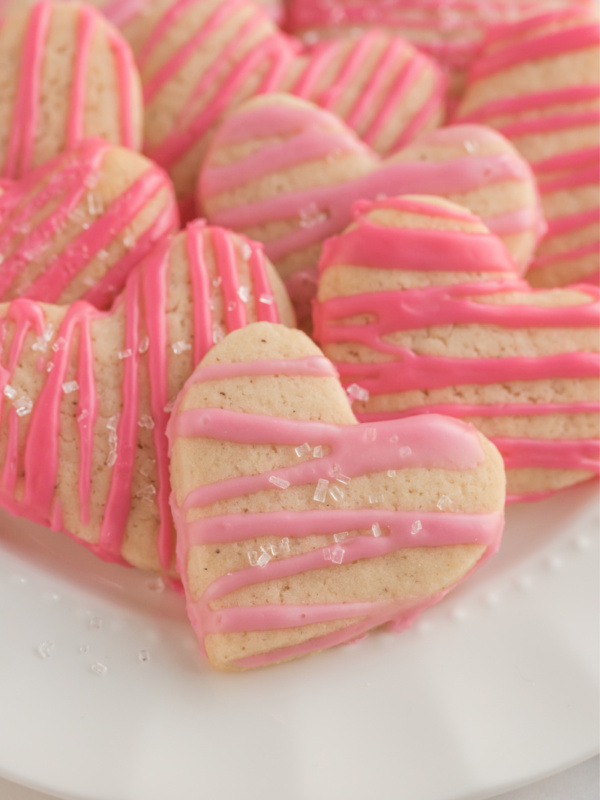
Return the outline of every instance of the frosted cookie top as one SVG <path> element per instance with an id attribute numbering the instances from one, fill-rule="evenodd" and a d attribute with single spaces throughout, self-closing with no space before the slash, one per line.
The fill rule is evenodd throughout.
<path id="1" fill-rule="evenodd" d="M 248 327 L 242 336 L 230 335 L 211 352 L 189 380 L 176 405 L 170 424 L 172 501 L 178 533 L 178 561 L 186 591 L 188 613 L 212 665 L 219 669 L 245 669 L 282 661 L 354 639 L 372 628 L 391 621 L 400 631 L 498 548 L 503 524 L 504 476 L 498 452 L 468 424 L 437 416 L 364 426 L 357 425 L 331 364 L 304 334 L 261 322 Z"/>
<path id="2" fill-rule="evenodd" d="M 0 88 L 0 173 L 3 177 L 16 178 L 88 137 L 97 136 L 132 149 L 141 148 L 142 118 L 142 102 L 140 82 L 129 46 L 116 30 L 93 8 L 83 5 L 41 2 L 30 9 L 9 14 L 0 27 L 0 73 L 3 78 Z"/>

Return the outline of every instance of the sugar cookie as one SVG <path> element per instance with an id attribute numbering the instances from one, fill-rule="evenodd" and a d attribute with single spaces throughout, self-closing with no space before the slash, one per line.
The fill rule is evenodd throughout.
<path id="1" fill-rule="evenodd" d="M 315 308 L 315 337 L 342 375 L 360 421 L 382 420 L 421 413 L 446 413 L 471 422 L 497 445 L 506 462 L 509 500 L 530 500 L 594 477 L 600 472 L 598 326 L 600 322 L 600 293 L 596 287 L 534 291 L 525 281 L 517 281 L 504 246 L 476 217 L 459 207 L 431 197 L 403 197 L 359 206 L 355 221 L 342 235 L 327 242 L 320 264 L 319 300 Z"/>
<path id="2" fill-rule="evenodd" d="M 0 199 L 0 297 L 4 302 L 20 296 L 64 305 L 83 298 L 100 308 L 107 308 L 121 291 L 128 275 L 158 241 L 178 228 L 178 214 L 173 189 L 167 176 L 162 170 L 139 154 L 98 139 L 84 141 L 32 171 L 18 181 L 8 183 Z"/>
<path id="3" fill-rule="evenodd" d="M 265 261 L 260 247 L 222 230 L 194 223 L 172 240 L 161 242 L 130 276 L 124 293 L 109 312 L 101 312 L 83 301 L 63 308 L 21 299 L 0 306 L 2 353 L 0 375 L 0 505 L 13 513 L 72 535 L 103 558 L 155 570 L 172 571 L 173 541 L 169 502 L 169 482 L 165 431 L 170 405 L 195 367 L 211 346 L 229 331 L 259 319 L 294 323 L 289 303 L 272 267 Z"/>
<path id="4" fill-rule="evenodd" d="M 11 178 L 19 177 L 85 138 L 97 136 L 132 149 L 140 149 L 142 125 L 142 98 L 138 75 L 129 46 L 116 30 L 93 8 L 83 5 L 41 2 L 30 9 L 7 15 L 0 28 L 0 176 Z"/>
<path id="5" fill-rule="evenodd" d="M 169 427 L 174 516 L 178 533 L 178 560 L 186 592 L 188 614 L 212 666 L 226 670 L 246 669 L 285 660 L 351 640 L 389 621 L 399 630 L 409 626 L 419 613 L 435 603 L 498 548 L 503 525 L 504 473 L 499 452 L 468 424 L 436 415 L 358 426 L 332 365 L 303 333 L 260 322 L 229 336 L 210 352 L 188 382 L 176 404 Z"/>
<path id="6" fill-rule="evenodd" d="M 600 57 L 600 26 L 597 11 L 588 13 L 572 8 L 492 30 L 479 59 L 474 63 L 465 95 L 457 113 L 457 119 L 484 123 L 500 130 L 531 164 L 538 180 L 545 214 L 549 224 L 548 232 L 526 277 L 534 286 L 558 286 L 585 280 L 599 282 L 600 209 L 598 199 L 600 188 L 600 87 L 598 77 Z"/>

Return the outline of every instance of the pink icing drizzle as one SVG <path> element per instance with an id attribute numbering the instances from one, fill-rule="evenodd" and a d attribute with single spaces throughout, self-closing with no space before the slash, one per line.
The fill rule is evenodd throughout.
<path id="1" fill-rule="evenodd" d="M 178 437 L 205 437 L 247 444 L 297 445 L 302 442 L 326 447 L 326 456 L 262 474 L 231 479 L 197 488 L 186 497 L 181 507 L 171 498 L 178 531 L 178 563 L 186 565 L 190 548 L 197 545 L 247 541 L 266 536 L 304 537 L 357 531 L 342 543 L 344 562 L 380 557 L 408 547 L 442 546 L 463 543 L 482 544 L 486 549 L 479 565 L 498 549 L 503 523 L 502 513 L 472 514 L 337 509 L 218 515 L 187 523 L 187 512 L 216 502 L 274 488 L 268 479 L 275 476 L 295 486 L 314 484 L 321 478 L 330 479 L 335 468 L 350 478 L 381 471 L 421 466 L 460 470 L 475 468 L 484 458 L 475 429 L 435 415 L 370 426 L 368 434 L 365 426 L 340 426 L 205 408 L 180 412 L 176 407 L 168 431 L 171 447 Z M 391 621 L 398 630 L 407 627 L 421 611 L 441 599 L 451 587 L 432 597 L 415 597 L 387 602 L 244 606 L 214 609 L 212 603 L 242 588 L 328 566 L 327 555 L 330 549 L 323 547 L 302 555 L 271 561 L 263 568 L 245 568 L 216 579 L 197 601 L 192 598 L 185 569 L 182 573 L 188 601 L 188 614 L 203 647 L 207 634 L 284 629 L 321 622 L 349 619 L 349 627 L 300 644 L 238 660 L 240 666 L 258 666 L 355 639 L 372 627 Z M 283 363 L 288 364 L 283 374 L 331 376 L 333 368 L 324 358 L 213 365 L 197 370 L 187 384 L 242 376 L 281 374 Z M 369 529 L 377 522 L 388 535 L 377 537 L 358 533 L 362 529 Z M 416 535 L 410 528 L 419 520 L 422 529 Z"/>
<path id="2" fill-rule="evenodd" d="M 49 2 L 38 2 L 30 11 L 22 52 L 19 83 L 14 106 L 12 128 L 4 164 L 0 170 L 3 177 L 15 178 L 27 173 L 33 168 L 36 158 L 36 143 L 39 137 L 38 124 L 44 58 L 53 12 L 53 5 Z M 69 113 L 65 126 L 65 146 L 70 149 L 87 134 L 85 127 L 86 81 L 94 32 L 101 17 L 95 9 L 83 5 L 78 8 L 77 45 L 74 64 Z M 135 104 L 132 100 L 134 95 L 133 76 L 135 67 L 129 46 L 117 32 L 106 28 L 106 36 L 114 56 L 120 105 L 121 143 L 132 149 L 138 145 L 133 116 Z"/>
<path id="3" fill-rule="evenodd" d="M 102 173 L 104 159 L 111 146 L 99 139 L 88 139 L 78 144 L 74 150 L 60 155 L 30 173 L 19 181 L 11 184 L 0 197 L 0 253 L 11 253 L 4 256 L 0 273 L 0 296 L 5 295 L 14 282 L 33 260 L 43 257 L 45 249 L 51 246 L 55 236 L 79 210 L 88 198 L 88 193 Z M 130 271 L 150 250 L 156 242 L 178 227 L 178 215 L 169 179 L 158 167 L 149 164 L 145 172 L 54 257 L 30 285 L 21 290 L 21 296 L 57 303 L 71 283 L 91 260 L 118 238 L 147 204 L 161 191 L 166 195 L 162 206 L 132 246 L 83 297 L 99 307 L 108 307 L 123 286 Z M 29 219 L 43 211 L 58 195 L 62 200 L 33 229 L 29 230 Z"/>
<path id="4" fill-rule="evenodd" d="M 373 396 L 474 384 L 481 385 L 560 378 L 595 379 L 600 371 L 600 355 L 590 352 L 572 352 L 536 357 L 463 358 L 417 354 L 386 339 L 393 332 L 426 329 L 435 325 L 483 324 L 511 328 L 597 328 L 600 321 L 600 291 L 588 285 L 577 289 L 589 297 L 589 302 L 568 306 L 501 305 L 478 302 L 476 298 L 514 292 L 535 294 L 528 284 L 510 279 L 498 282 L 494 280 L 332 298 L 315 304 L 315 338 L 324 345 L 342 342 L 361 344 L 386 357 L 385 361 L 364 363 L 336 363 L 344 384 L 357 382 Z M 327 244 L 319 270 L 351 263 L 373 268 L 491 273 L 492 279 L 502 268 L 494 235 L 458 233 L 454 231 L 391 228 L 383 229 L 362 217 L 358 228 Z M 502 453 L 510 457 L 508 469 L 529 466 L 583 470 L 600 473 L 598 440 L 537 440 L 528 437 L 494 440 Z M 500 408 L 449 403 L 431 407 L 423 397 L 423 404 L 388 413 L 366 412 L 357 416 L 362 420 L 386 419 L 416 413 L 442 412 L 456 416 L 532 416 L 540 414 L 598 413 L 598 403 L 559 403 L 503 404 Z M 375 208 L 404 208 L 403 198 L 360 207 L 362 212 Z M 347 324 L 344 320 L 356 316 L 367 317 L 367 323 Z M 512 265 L 506 254 L 504 272 L 510 274 Z"/>
<path id="5" fill-rule="evenodd" d="M 102 558 L 122 563 L 123 538 L 132 501 L 132 488 L 138 439 L 139 375 L 141 359 L 147 352 L 147 358 L 154 445 L 158 476 L 156 497 L 160 518 L 157 546 L 162 567 L 167 571 L 171 567 L 174 544 L 169 502 L 169 481 L 166 432 L 169 392 L 178 392 L 170 372 L 168 354 L 168 297 L 171 286 L 168 269 L 172 243 L 165 239 L 156 245 L 146 260 L 128 278 L 125 291 L 110 312 L 101 312 L 82 300 L 65 310 L 48 362 L 51 367 L 31 414 L 19 418 L 13 406 L 7 414 L 7 448 L 0 480 L 0 504 L 12 513 L 65 530 L 57 492 L 61 442 L 61 415 L 76 414 L 79 437 L 79 473 L 77 484 L 80 523 L 84 527 L 89 526 L 92 481 L 95 468 L 99 468 L 94 445 L 95 437 L 107 438 L 106 421 L 98 418 L 98 387 L 93 349 L 94 323 L 108 324 L 112 315 L 124 316 L 122 403 L 116 431 L 116 457 L 111 470 L 110 486 L 97 543 L 82 542 Z M 9 320 L 15 324 L 15 330 L 7 363 L 0 364 L 0 411 L 7 400 L 3 392 L 18 371 L 28 333 L 42 338 L 46 329 L 44 306 L 31 300 L 19 299 L 5 306 L 0 324 L 0 337 L 3 342 Z M 212 242 L 224 295 L 237 287 L 236 252 L 226 242 L 230 237 L 226 231 L 194 225 L 185 234 L 189 252 L 199 252 L 204 245 L 193 241 L 208 236 Z M 268 285 L 265 262 L 260 253 L 260 246 L 253 245 L 253 274 L 260 275 L 260 289 Z M 63 407 L 64 384 L 75 377 L 78 382 L 78 401 L 75 411 L 71 403 Z M 203 282 L 193 273 L 207 269 L 202 262 L 190 259 L 191 284 Z M 278 323 L 278 308 L 274 304 L 263 307 L 263 317 Z M 240 313 L 228 317 L 227 325 L 245 324 L 247 318 Z M 212 339 L 195 351 L 201 359 L 212 345 Z M 211 315 L 210 308 L 203 302 L 194 315 Z M 23 474 L 24 492 L 19 494 L 17 480 L 19 474 Z M 141 338 L 142 322 L 148 339 L 144 347 Z M 46 372 L 46 357 L 41 359 L 40 372 Z M 18 443 L 24 432 L 24 445 Z"/>
<path id="6" fill-rule="evenodd" d="M 178 0 L 163 14 L 141 51 L 139 61 L 144 79 L 145 103 L 152 103 L 186 67 L 199 48 L 208 47 L 217 36 L 221 40 L 221 56 L 198 79 L 191 94 L 168 135 L 148 148 L 148 155 L 169 170 L 186 156 L 232 106 L 252 96 L 281 89 L 312 100 L 325 108 L 334 108 L 344 94 L 353 90 L 354 75 L 364 74 L 369 53 L 383 40 L 384 55 L 367 80 L 363 97 L 371 99 L 369 113 L 373 115 L 365 135 L 367 141 L 374 142 L 415 81 L 427 70 L 432 74 L 431 85 L 414 114 L 388 151 L 396 150 L 432 124 L 433 117 L 443 108 L 445 81 L 436 66 L 420 53 L 408 53 L 404 74 L 373 103 L 382 82 L 382 71 L 407 51 L 406 43 L 380 33 L 371 35 L 350 48 L 330 79 L 326 68 L 344 51 L 336 41 L 301 54 L 299 44 L 270 26 L 264 12 L 259 8 L 237 28 L 231 22 L 244 8 L 244 0 L 225 0 L 192 35 L 188 41 L 151 75 L 144 75 L 151 58 L 190 5 L 189 0 Z M 350 123 L 360 126 L 365 116 L 364 100 L 359 100 L 344 114 Z M 255 35 L 262 30 L 262 37 L 254 47 L 243 55 L 245 39 Z M 191 212 L 192 197 L 181 197 L 182 211 Z M 258 70 L 265 72 L 258 87 L 254 83 Z M 323 76 L 330 83 L 323 89 Z M 198 111 L 197 104 L 201 98 L 202 106 Z M 290 75 L 296 76 L 290 85 Z M 214 92 L 215 83 L 220 87 Z"/>
<path id="7" fill-rule="evenodd" d="M 598 107 L 600 88 L 596 74 L 585 84 L 549 89 L 543 92 L 530 93 L 494 100 L 459 116 L 460 120 L 494 125 L 499 131 L 519 145 L 519 137 L 539 133 L 551 136 L 554 132 L 591 127 L 597 130 L 600 123 Z M 600 30 L 596 19 L 582 15 L 576 7 L 559 12 L 544 15 L 513 25 L 506 25 L 490 32 L 487 44 L 493 46 L 491 52 L 484 52 L 471 71 L 470 82 L 474 83 L 505 70 L 530 63 L 534 59 L 546 59 L 599 46 Z M 600 182 L 600 161 L 597 147 L 581 148 L 549 158 L 532 161 L 532 166 L 539 183 L 542 199 L 557 192 L 584 186 L 597 186 Z M 597 223 L 600 207 L 596 206 L 584 212 L 570 210 L 549 220 L 549 228 L 544 244 L 550 244 L 556 251 L 547 255 L 545 246 L 531 267 L 532 271 L 544 270 L 598 251 L 600 246 L 598 235 L 585 246 L 570 245 L 567 240 L 557 248 L 556 241 Z M 548 33 L 544 32 L 544 26 L 567 22 L 572 26 Z M 519 35 L 526 37 L 519 42 L 514 39 Z M 583 103 L 589 106 L 583 110 L 577 107 Z M 497 123 L 497 117 L 509 117 Z M 538 112 L 532 117 L 526 116 L 533 111 Z"/>
<path id="8" fill-rule="evenodd" d="M 373 153 L 373 168 L 368 174 L 342 184 L 309 187 L 303 190 L 284 193 L 248 204 L 233 205 L 217 211 L 209 211 L 208 216 L 212 222 L 239 230 L 278 221 L 301 220 L 307 209 L 311 209 L 311 220 L 289 233 L 270 239 L 265 246 L 266 254 L 275 261 L 297 250 L 305 249 L 342 230 L 351 221 L 353 204 L 360 199 L 373 200 L 382 195 L 415 194 L 458 195 L 510 180 L 531 181 L 532 176 L 526 163 L 516 155 L 506 152 L 495 155 L 473 155 L 437 162 L 395 160 L 379 163 Z M 269 136 L 285 136 L 285 167 L 298 166 L 310 163 L 317 153 L 322 154 L 322 127 L 331 128 L 331 123 L 326 113 L 313 108 L 293 108 L 273 104 L 244 109 L 225 122 L 216 138 L 214 147 L 239 140 L 244 134 L 249 139 L 256 130 L 269 130 Z M 227 190 L 238 189 L 253 180 L 276 172 L 283 157 L 281 144 L 256 150 L 233 165 L 215 166 L 209 156 L 200 175 L 199 190 L 205 208 L 207 200 Z M 423 139 L 443 145 L 485 139 L 490 134 L 480 126 L 466 125 L 436 131 Z M 540 232 L 540 215 L 537 207 L 511 217 L 511 234 L 532 231 L 535 236 Z M 338 128 L 336 145 L 330 152 L 353 152 L 367 156 L 369 151 L 350 132 Z M 492 230 L 496 219 L 492 217 L 486 221 Z M 295 135 L 289 135 L 290 127 L 295 124 Z M 278 156 L 272 161 L 273 150 Z"/>

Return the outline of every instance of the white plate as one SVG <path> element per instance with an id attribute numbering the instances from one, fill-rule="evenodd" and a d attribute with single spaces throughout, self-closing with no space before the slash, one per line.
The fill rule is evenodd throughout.
<path id="1" fill-rule="evenodd" d="M 536 505 L 511 508 L 501 554 L 404 634 L 377 633 L 357 644 L 269 670 L 233 676 L 214 674 L 197 658 L 193 636 L 186 623 L 182 599 L 171 592 L 152 592 L 146 575 L 101 563 L 74 542 L 4 515 L 0 517 L 0 775 L 33 788 L 79 800 L 195 800 L 199 797 L 255 800 L 363 800 L 367 797 L 445 800 L 484 798 L 576 763 L 598 751 L 598 489 L 587 485 Z M 36 650 L 44 642 L 54 643 L 49 657 L 43 659 Z M 90 670 L 98 662 L 109 669 L 101 676 Z M 139 661 L 140 651 L 149 653 L 149 661 Z"/>

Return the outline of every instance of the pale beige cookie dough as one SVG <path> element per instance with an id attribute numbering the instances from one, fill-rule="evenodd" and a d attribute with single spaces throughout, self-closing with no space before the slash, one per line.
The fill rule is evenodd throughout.
<path id="1" fill-rule="evenodd" d="M 140 82 L 130 48 L 118 31 L 93 8 L 77 4 L 41 2 L 29 9 L 15 11 L 4 18 L 0 34 L 0 177 L 17 178 L 85 138 L 95 136 L 135 149 L 141 149 L 142 99 Z"/>
<path id="2" fill-rule="evenodd" d="M 370 437 L 366 426 L 357 426 L 345 393 L 318 348 L 302 333 L 263 322 L 228 336 L 203 360 L 179 398 L 170 423 L 172 494 L 178 529 L 178 552 L 191 620 L 213 668 L 239 670 L 288 659 L 347 640 L 392 618 L 407 623 L 416 612 L 436 601 L 478 564 L 486 548 L 459 531 L 453 544 L 442 545 L 439 537 L 419 541 L 418 534 L 440 520 L 442 525 L 487 524 L 500 536 L 504 498 L 504 472 L 498 451 L 471 427 L 442 418 L 417 421 L 418 426 L 433 424 L 435 429 L 425 434 L 415 463 L 402 469 L 387 469 L 401 459 L 411 423 L 399 423 Z M 341 437 L 358 436 L 363 444 L 348 451 L 295 441 L 288 430 L 303 423 L 318 424 L 334 425 Z M 449 436 L 460 450 L 466 463 L 449 465 L 439 456 Z M 322 375 L 299 374 L 304 359 L 325 364 Z M 378 469 L 369 469 L 370 450 L 387 453 Z M 381 549 L 356 558 L 353 547 L 373 546 Z M 382 527 L 370 524 L 384 511 L 393 512 Z M 410 545 L 398 540 L 402 526 Z"/>
<path id="3" fill-rule="evenodd" d="M 443 216 L 461 210 L 437 198 L 399 198 L 422 204 L 420 213 L 382 204 L 368 210 L 339 238 L 374 231 L 387 235 L 389 258 L 385 269 L 367 265 L 350 253 L 342 261 L 322 259 L 315 332 L 327 356 L 342 370 L 346 386 L 353 386 L 354 408 L 360 420 L 440 409 L 476 425 L 507 456 L 507 491 L 512 500 L 533 499 L 591 478 L 598 472 L 599 392 L 598 365 L 597 295 L 581 289 L 532 290 L 525 282 L 516 283 L 508 258 L 502 272 L 478 257 L 477 242 L 490 233 L 476 217 L 462 221 Z M 403 245 L 403 231 L 443 231 L 464 233 L 465 268 L 457 272 L 440 258 L 438 269 L 421 270 Z M 399 377 L 405 363 L 408 370 L 414 358 L 442 358 L 442 363 L 421 376 L 430 381 L 434 373 L 439 386 L 389 391 L 383 381 L 364 396 L 360 391 L 362 365 L 386 367 L 386 362 L 396 362 Z M 435 308 L 446 309 L 438 294 L 445 285 L 459 290 L 446 298 L 446 308 L 470 300 L 490 307 L 489 317 L 474 322 L 469 308 L 463 323 L 457 310 L 456 323 L 436 319 Z M 519 322 L 519 310 L 539 309 L 539 314 L 581 307 L 582 313 L 568 313 L 568 323 L 549 320 L 531 328 Z M 407 325 L 403 294 L 409 296 L 419 293 L 423 309 L 422 324 Z M 363 296 L 360 314 L 327 311 L 336 300 Z M 482 359 L 490 359 L 488 371 L 477 383 L 467 378 L 472 364 Z M 506 379 L 502 372 L 513 359 L 530 359 L 520 366 L 520 379 Z M 384 330 L 377 303 L 387 292 L 386 308 L 393 309 Z M 364 325 L 365 339 L 354 331 L 344 334 L 346 323 Z M 537 369 L 543 359 L 556 360 L 543 376 Z M 577 377 L 572 361 L 586 361 L 587 369 Z M 477 291 L 482 281 L 490 284 L 490 293 Z M 494 316 L 499 306 L 506 308 L 505 318 Z M 522 456 L 528 465 L 518 465 Z M 398 259 L 395 248 L 405 255 Z M 468 238 L 473 236 L 471 253 Z M 547 413 L 537 413 L 545 405 Z M 388 237 L 396 231 L 393 243 Z M 376 331 L 372 339 L 367 330 Z"/>
<path id="4" fill-rule="evenodd" d="M 599 16 L 596 3 L 592 8 L 536 18 L 527 25 L 507 26 L 502 36 L 492 37 L 475 63 L 466 91 L 456 115 L 457 120 L 475 120 L 491 126 L 504 133 L 531 164 L 538 181 L 544 211 L 549 227 L 548 234 L 541 243 L 526 278 L 532 285 L 542 287 L 560 286 L 590 280 L 598 284 L 600 225 L 599 187 L 598 178 L 600 159 L 600 88 L 598 84 L 600 53 L 598 38 Z"/>
<path id="5" fill-rule="evenodd" d="M 1 354 L 2 384 L 0 427 L 0 504 L 9 511 L 59 529 L 92 547 L 99 555 L 146 569 L 174 574 L 172 527 L 168 504 L 169 488 L 165 428 L 172 402 L 202 356 L 230 330 L 260 319 L 279 319 L 288 325 L 294 322 L 289 302 L 273 268 L 261 256 L 260 249 L 241 238 L 197 223 L 158 247 L 129 278 L 125 292 L 108 314 L 79 303 L 67 308 L 22 301 L 0 305 L 4 331 Z"/>

